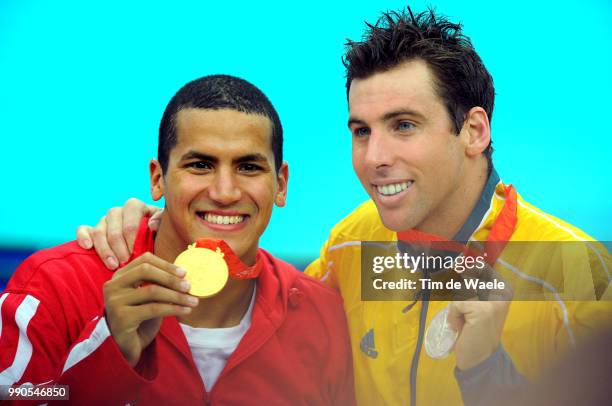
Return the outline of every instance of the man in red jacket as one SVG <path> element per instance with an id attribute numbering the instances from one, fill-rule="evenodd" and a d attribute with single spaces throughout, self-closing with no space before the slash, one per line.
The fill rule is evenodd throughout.
<path id="1" fill-rule="evenodd" d="M 352 364 L 345 318 L 339 294 L 303 274 L 259 248 L 258 242 L 270 219 L 273 205 L 284 206 L 287 192 L 288 166 L 282 159 L 282 128 L 274 107 L 258 88 L 239 78 L 219 75 L 201 78 L 185 85 L 172 99 L 164 112 L 159 131 L 158 159 L 150 162 L 151 193 L 154 200 L 165 198 L 165 210 L 157 233 L 152 232 L 143 219 L 137 234 L 134 252 L 117 272 L 110 271 L 92 250 L 81 249 L 73 242 L 33 254 L 17 269 L 0 298 L 0 385 L 24 386 L 50 383 L 68 385 L 70 402 L 88 404 L 279 404 L 342 405 L 354 403 Z M 227 284 L 217 295 L 204 299 L 188 294 L 190 287 L 183 270 L 173 265 L 175 258 L 193 242 L 204 237 L 224 240 L 244 265 L 241 274 L 231 274 Z"/>

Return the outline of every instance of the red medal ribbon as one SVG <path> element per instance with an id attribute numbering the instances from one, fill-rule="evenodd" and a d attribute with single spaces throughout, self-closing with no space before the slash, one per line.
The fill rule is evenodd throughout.
<path id="1" fill-rule="evenodd" d="M 504 186 L 506 197 L 504 204 L 491 229 L 485 244 L 486 262 L 492 266 L 496 262 L 508 241 L 509 241 L 516 227 L 517 219 L 517 195 L 516 191 L 512 185 Z M 448 249 L 457 252 L 462 252 L 466 255 L 474 256 L 474 253 L 461 244 L 454 241 L 449 241 L 442 237 L 412 229 L 396 233 L 399 240 L 407 243 L 424 242 L 434 242 L 437 249 Z"/>
<path id="2" fill-rule="evenodd" d="M 224 255 L 224 259 L 227 263 L 230 277 L 240 280 L 245 279 L 252 279 L 256 278 L 260 275 L 263 266 L 261 257 L 258 251 L 255 264 L 249 267 L 242 262 L 224 240 L 207 238 L 203 238 L 196 240 L 195 245 L 198 248 L 204 248 L 216 251 L 218 247 Z"/>

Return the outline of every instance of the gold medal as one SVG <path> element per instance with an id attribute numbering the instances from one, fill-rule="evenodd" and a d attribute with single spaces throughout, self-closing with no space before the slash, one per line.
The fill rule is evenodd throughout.
<path id="1" fill-rule="evenodd" d="M 188 293 L 194 296 L 205 298 L 213 296 L 221 291 L 227 282 L 229 274 L 228 266 L 224 258 L 224 254 L 219 247 L 215 250 L 196 247 L 196 244 L 192 244 L 175 259 L 174 264 L 186 271 L 185 280 L 189 281 L 191 287 Z"/>

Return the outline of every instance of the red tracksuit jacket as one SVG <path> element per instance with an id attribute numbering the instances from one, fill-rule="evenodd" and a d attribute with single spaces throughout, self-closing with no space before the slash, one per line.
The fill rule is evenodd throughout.
<path id="1" fill-rule="evenodd" d="M 265 266 L 258 280 L 251 326 L 228 361 L 212 391 L 206 393 L 184 335 L 175 316 L 165 318 L 155 340 L 144 352 L 136 368 L 130 367 L 109 332 L 104 316 L 103 284 L 112 277 L 94 251 L 80 249 L 74 241 L 33 255 L 20 265 L 0 298 L 1 321 L 0 328 L 0 385 L 37 384 L 51 382 L 69 386 L 71 404 L 138 405 L 163 404 L 258 405 L 351 405 L 355 403 L 351 354 L 345 317 L 339 294 L 262 250 Z M 153 249 L 153 236 L 146 226 L 140 229 L 135 250 L 135 257 Z"/>

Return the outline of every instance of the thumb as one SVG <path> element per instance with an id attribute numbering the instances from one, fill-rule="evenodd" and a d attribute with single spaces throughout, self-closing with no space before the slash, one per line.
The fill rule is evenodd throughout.
<path id="1" fill-rule="evenodd" d="M 163 212 L 163 209 L 159 209 L 155 208 L 156 209 L 150 219 L 149 218 L 148 226 L 151 230 L 156 231 L 160 228 L 159 227 L 161 220 Z"/>
<path id="2" fill-rule="evenodd" d="M 449 307 L 449 311 L 447 317 L 447 322 L 452 329 L 460 333 L 465 323 L 465 318 L 460 308 L 462 303 L 463 302 L 452 302 Z"/>

